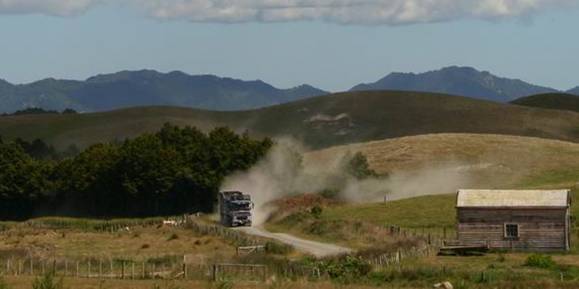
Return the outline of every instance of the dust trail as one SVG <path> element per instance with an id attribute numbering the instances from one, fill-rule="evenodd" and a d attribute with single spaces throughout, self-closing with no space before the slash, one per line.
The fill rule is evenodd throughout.
<path id="1" fill-rule="evenodd" d="M 276 144 L 263 160 L 247 171 L 238 173 L 226 178 L 221 190 L 236 190 L 251 194 L 255 207 L 253 223 L 257 225 L 264 223 L 274 208 L 269 205 L 271 201 L 295 194 L 319 192 L 325 190 L 335 190 L 341 199 L 351 202 L 372 202 L 384 200 L 385 197 L 390 200 L 433 194 L 450 193 L 462 187 L 468 186 L 471 181 L 469 170 L 459 163 L 450 163 L 409 171 L 393 172 L 389 177 L 376 177 L 360 180 L 354 177 L 348 172 L 347 165 L 353 154 L 348 152 L 342 154 L 329 161 L 313 163 L 309 162 L 308 167 L 303 167 L 303 155 L 306 151 L 305 147 L 300 143 L 290 139 L 277 140 Z"/>

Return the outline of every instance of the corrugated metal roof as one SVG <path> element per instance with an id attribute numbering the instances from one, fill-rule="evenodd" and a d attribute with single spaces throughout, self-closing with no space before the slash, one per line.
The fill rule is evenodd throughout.
<path id="1" fill-rule="evenodd" d="M 457 200 L 457 207 L 567 207 L 569 204 L 569 190 L 459 190 Z"/>

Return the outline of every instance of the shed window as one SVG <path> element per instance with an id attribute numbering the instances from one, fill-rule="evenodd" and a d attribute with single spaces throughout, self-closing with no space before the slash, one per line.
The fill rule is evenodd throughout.
<path id="1" fill-rule="evenodd" d="M 504 234 L 505 232 L 505 238 L 511 239 L 515 239 L 519 237 L 519 225 L 517 224 L 505 224 L 505 229 Z"/>

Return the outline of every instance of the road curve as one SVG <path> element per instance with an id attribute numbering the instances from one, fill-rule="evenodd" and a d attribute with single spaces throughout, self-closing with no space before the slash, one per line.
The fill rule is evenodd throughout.
<path id="1" fill-rule="evenodd" d="M 261 237 L 273 239 L 286 244 L 293 246 L 296 250 L 313 255 L 317 257 L 325 257 L 338 255 L 352 252 L 352 249 L 347 248 L 335 245 L 307 240 L 283 233 L 272 233 L 260 227 L 242 227 L 237 230 L 253 235 Z"/>

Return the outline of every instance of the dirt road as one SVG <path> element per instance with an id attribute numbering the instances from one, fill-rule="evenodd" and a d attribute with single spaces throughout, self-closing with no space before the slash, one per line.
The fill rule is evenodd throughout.
<path id="1" fill-rule="evenodd" d="M 353 251 L 351 249 L 330 244 L 301 239 L 291 235 L 282 233 L 271 233 L 262 228 L 256 227 L 245 227 L 237 229 L 248 234 L 277 240 L 283 243 L 291 245 L 297 250 L 302 252 L 311 254 L 317 257 L 324 257 L 343 254 Z"/>

